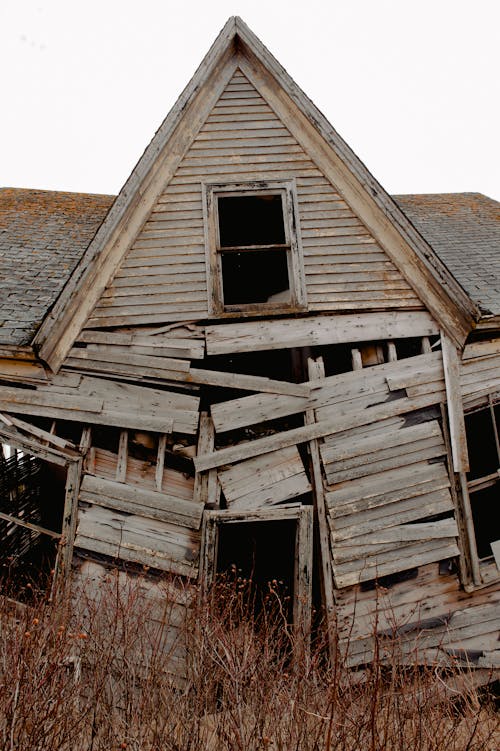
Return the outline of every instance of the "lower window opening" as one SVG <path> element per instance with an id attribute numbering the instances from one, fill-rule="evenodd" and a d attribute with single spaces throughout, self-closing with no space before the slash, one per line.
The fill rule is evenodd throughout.
<path id="1" fill-rule="evenodd" d="M 28 602 L 51 586 L 62 527 L 67 469 L 2 445 L 0 452 L 0 539 L 1 543 L 0 566 L 0 581 L 4 592 L 15 599 Z"/>

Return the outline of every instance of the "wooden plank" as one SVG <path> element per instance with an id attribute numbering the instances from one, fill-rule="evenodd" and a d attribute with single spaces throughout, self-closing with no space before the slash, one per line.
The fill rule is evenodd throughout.
<path id="1" fill-rule="evenodd" d="M 454 469 L 456 473 L 469 472 L 469 464 L 463 407 L 460 381 L 459 358 L 456 347 L 444 332 L 441 333 L 441 340 L 447 400 L 450 436 Z"/>
<path id="2" fill-rule="evenodd" d="M 369 550 L 370 547 L 393 542 L 402 543 L 412 541 L 439 539 L 450 537 L 458 537 L 458 529 L 455 519 L 451 518 L 433 522 L 424 522 L 395 525 L 371 534 L 364 534 L 351 537 L 347 540 L 340 540 L 337 534 L 332 533 L 332 541 L 336 542 L 335 550 L 340 547 L 344 549 L 359 548 L 363 547 Z"/>
<path id="3" fill-rule="evenodd" d="M 219 496 L 218 480 L 216 471 L 213 469 L 206 472 L 198 472 L 195 476 L 194 499 L 195 501 L 204 505 L 209 505 L 213 507 L 218 506 Z M 197 449 L 197 453 L 213 452 L 214 447 L 214 430 L 212 421 L 208 413 L 202 412 L 200 416 L 199 435 Z"/>
<path id="4" fill-rule="evenodd" d="M 311 633 L 312 617 L 313 552 L 313 506 L 302 506 L 300 512 L 297 523 L 295 562 L 295 587 L 293 607 L 293 616 L 294 628 L 301 642 L 305 638 L 306 644 L 299 644 L 308 648 Z"/>
<path id="5" fill-rule="evenodd" d="M 274 394 L 292 395 L 306 397 L 310 395 L 310 388 L 308 384 L 298 384 L 257 376 L 191 368 L 189 375 L 185 379 L 187 382 L 231 388 L 248 390 Z"/>
<path id="6" fill-rule="evenodd" d="M 25 521 L 20 518 L 7 514 L 3 512 L 0 512 L 0 519 L 4 520 L 10 523 L 15 524 L 24 528 L 29 529 L 35 532 L 49 536 L 55 539 L 60 539 L 62 535 L 54 531 L 33 523 Z"/>
<path id="7" fill-rule="evenodd" d="M 7 412 L 11 411 L 16 412 L 18 406 L 38 406 L 52 408 L 63 408 L 69 412 L 73 409 L 79 412 L 101 412 L 103 405 L 103 400 L 95 398 L 86 397 L 76 394 L 70 398 L 61 394 L 51 393 L 48 387 L 46 389 L 40 388 L 35 390 L 23 388 L 8 387 L 0 386 L 0 401 L 2 405 L 1 410 Z M 7 403 L 11 405 L 10 410 L 2 406 Z"/>
<path id="8" fill-rule="evenodd" d="M 81 458 L 76 461 L 72 461 L 68 466 L 65 488 L 65 493 L 62 524 L 62 534 L 60 546 L 57 555 L 53 587 L 58 587 L 61 581 L 66 582 L 69 578 L 71 567 L 76 529 L 78 504 L 78 496 L 82 471 L 83 459 Z"/>
<path id="9" fill-rule="evenodd" d="M 429 314 L 424 312 L 407 313 L 393 312 L 332 316 L 319 316 L 303 319 L 223 324 L 206 327 L 207 351 L 209 355 L 318 345 L 419 336 L 429 336 L 439 333 L 439 329 Z"/>
<path id="10" fill-rule="evenodd" d="M 151 355 L 158 355 L 166 357 L 193 359 L 202 359 L 204 355 L 204 341 L 200 340 L 174 337 L 131 334 L 125 333 L 84 330 L 77 341 L 90 344 L 113 345 L 142 347 L 144 351 L 149 350 Z M 141 278 L 133 280 L 133 284 L 143 285 L 145 281 Z"/>
<path id="11" fill-rule="evenodd" d="M 44 382 L 48 381 L 48 376 L 44 368 L 40 363 L 34 362 L 29 362 L 22 360 L 2 358 L 0 355 L 0 379 L 30 383 Z"/>
<path id="12" fill-rule="evenodd" d="M 95 536 L 95 539 L 115 543 L 119 548 L 129 545 L 139 550 L 144 549 L 160 559 L 194 561 L 198 559 L 200 532 L 181 526 L 152 519 L 123 513 L 96 506 L 92 506 L 86 509 L 80 507 L 77 535 L 88 537 Z"/>
<path id="13" fill-rule="evenodd" d="M 368 434 L 364 437 L 356 436 L 351 437 L 347 436 L 341 441 L 336 441 L 332 446 L 326 445 L 321 447 L 321 457 L 325 464 L 339 462 L 356 457 L 361 457 L 386 451 L 392 447 L 402 447 L 407 444 L 427 439 L 438 438 L 443 439 L 439 424 L 436 419 L 416 425 L 395 430 L 385 429 L 382 436 Z"/>
<path id="14" fill-rule="evenodd" d="M 96 504 L 96 499 L 103 499 L 99 504 L 105 506 L 114 501 L 114 507 L 119 509 L 122 502 L 124 510 L 130 511 L 131 506 L 140 506 L 144 514 L 146 509 L 156 510 L 162 513 L 162 520 L 194 529 L 199 529 L 204 508 L 201 504 L 178 497 L 174 495 L 145 489 L 137 485 L 119 483 L 90 475 L 85 475 L 81 488 L 82 493 L 91 494 L 93 498 L 92 502 Z"/>
<path id="15" fill-rule="evenodd" d="M 237 498 L 240 492 L 244 494 L 250 485 L 252 489 L 258 490 L 268 486 L 279 480 L 294 476 L 305 471 L 296 445 L 258 457 L 241 462 L 228 469 L 220 470 L 218 474 L 225 493 L 231 498 Z"/>
<path id="16" fill-rule="evenodd" d="M 158 443 L 157 460 L 155 472 L 155 482 L 156 488 L 161 494 L 162 489 L 164 473 L 165 455 L 167 437 L 165 433 L 159 437 Z"/>
<path id="17" fill-rule="evenodd" d="M 416 367 L 421 370 L 434 368 L 435 360 L 440 360 L 440 354 L 436 353 L 363 369 L 359 369 L 356 373 L 345 373 L 322 379 L 321 385 L 309 383 L 311 390 L 310 399 L 258 394 L 212 405 L 211 412 L 217 432 L 222 432 L 276 418 L 299 413 L 309 408 L 317 408 L 344 401 L 343 407 L 349 410 L 361 408 L 360 395 L 366 398 L 368 407 L 370 399 L 369 394 L 378 393 L 388 395 L 386 383 L 387 377 L 396 377 L 401 380 L 411 378 Z M 321 419 L 329 417 L 331 411 L 326 410 L 317 416 Z M 338 406 L 333 412 L 338 413 Z M 351 398 L 354 402 L 348 403 Z"/>
<path id="18" fill-rule="evenodd" d="M 418 543 L 414 546 L 407 548 L 403 559 L 399 549 L 393 552 L 398 560 L 385 560 L 379 561 L 375 558 L 372 565 L 367 562 L 363 569 L 355 571 L 344 571 L 343 568 L 351 566 L 350 562 L 342 565 L 339 571 L 335 568 L 334 576 L 337 587 L 352 586 L 361 582 L 403 571 L 407 568 L 417 567 L 432 562 L 456 556 L 459 552 L 456 543 L 444 545 L 441 541 L 433 542 Z"/>
<path id="19" fill-rule="evenodd" d="M 326 500 L 331 513 L 336 516 L 340 516 L 369 508 L 370 504 L 377 505 L 385 505 L 389 496 L 395 500 L 401 500 L 419 487 L 431 482 L 436 484 L 431 489 L 435 490 L 444 487 L 449 487 L 449 478 L 444 465 L 423 463 L 406 467 L 400 467 L 353 481 L 342 483 L 337 487 L 326 493 Z M 398 494 L 395 499 L 392 495 L 393 491 Z M 400 492 L 409 494 L 400 496 Z M 425 488 L 422 492 L 426 492 Z"/>
<path id="20" fill-rule="evenodd" d="M 500 355 L 500 338 L 495 338 L 491 340 L 472 343 L 466 345 L 464 349 L 462 359 L 465 361 L 478 358 Z"/>
<path id="21" fill-rule="evenodd" d="M 228 507 L 231 511 L 248 510 L 255 510 L 279 504 L 284 501 L 292 499 L 305 494 L 311 491 L 311 485 L 304 472 L 301 474 L 279 480 L 271 486 L 267 486 L 260 490 L 253 490 L 245 494 L 240 495 L 228 502 Z"/>
<path id="22" fill-rule="evenodd" d="M 328 640 L 328 646 L 331 665 L 335 665 L 336 635 L 336 610 L 333 589 L 333 579 L 330 543 L 330 536 L 328 530 L 327 513 L 318 442 L 315 438 L 309 442 L 309 450 L 312 474 L 314 510 L 318 524 L 320 557 L 320 576 L 322 599 L 325 612 Z M 311 382 L 323 379 L 325 375 L 323 359 L 319 358 L 315 361 L 308 358 L 308 375 Z M 307 410 L 305 417 L 305 425 L 314 424 L 315 420 L 314 410 Z"/>
<path id="23" fill-rule="evenodd" d="M 437 514 L 453 512 L 454 508 L 450 493 L 448 488 L 426 492 L 422 492 L 422 486 L 418 486 L 417 493 L 413 490 L 406 494 L 402 493 L 402 499 L 392 501 L 344 516 L 329 516 L 329 525 L 333 541 L 349 540 L 360 535 L 370 535 L 388 529 L 393 526 L 415 522 Z"/>
<path id="24" fill-rule="evenodd" d="M 406 467 L 426 460 L 433 459 L 445 455 L 446 451 L 442 439 L 431 438 L 426 441 L 420 441 L 413 445 L 401 447 L 394 447 L 385 451 L 381 451 L 376 455 L 368 455 L 364 457 L 357 457 L 351 461 L 336 462 L 325 466 L 327 481 L 329 485 L 368 476 L 373 475 L 402 466 Z"/>
<path id="25" fill-rule="evenodd" d="M 78 532 L 75 542 L 75 547 L 105 555 L 109 557 L 141 564 L 155 569 L 164 570 L 180 576 L 194 578 L 198 577 L 198 569 L 195 564 L 161 556 L 156 551 L 146 549 L 130 543 L 102 540 L 93 537 L 87 537 L 82 532 Z"/>
<path id="26" fill-rule="evenodd" d="M 314 424 L 289 430 L 273 435 L 247 442 L 239 445 L 196 457 L 194 461 L 197 471 L 228 464 L 275 450 L 346 430 L 350 427 L 354 427 L 378 421 L 395 415 L 402 414 L 427 407 L 434 403 L 434 396 L 424 396 L 413 399 L 403 398 L 377 405 L 356 414 L 345 414 L 320 421 Z"/>
<path id="27" fill-rule="evenodd" d="M 165 378 L 178 379 L 189 373 L 190 365 L 185 360 L 136 354 L 132 353 L 128 347 L 117 347 L 95 344 L 82 348 L 74 348 L 70 350 L 69 358 L 86 361 L 90 361 L 93 366 L 97 363 L 116 364 L 120 365 L 127 364 L 147 369 L 151 372 L 158 372 L 163 373 Z"/>
<path id="28" fill-rule="evenodd" d="M 128 452 L 128 430 L 121 430 L 120 434 L 117 460 L 115 478 L 117 482 L 124 483 L 126 482 Z"/>
<path id="29" fill-rule="evenodd" d="M 20 430 L 44 441 L 60 448 L 68 450 L 68 456 L 73 452 L 76 459 L 78 452 L 78 447 L 70 441 L 60 437 L 22 420 L 11 415 L 7 416 L 9 426 L 14 426 Z M 0 413 L 0 419 L 4 419 L 6 416 Z"/>

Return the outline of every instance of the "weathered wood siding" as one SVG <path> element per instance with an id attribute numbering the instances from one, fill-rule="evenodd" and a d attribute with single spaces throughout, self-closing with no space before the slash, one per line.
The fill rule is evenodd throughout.
<path id="1" fill-rule="evenodd" d="M 157 472 L 150 462 L 127 457 L 124 481 L 116 480 L 119 457 L 112 452 L 92 447 L 87 458 L 79 495 L 78 523 L 75 544 L 79 548 L 138 563 L 193 578 L 197 576 L 203 507 L 203 503 L 194 499 L 194 480 L 173 469 L 162 469 L 161 493 L 157 489 Z"/>
<path id="2" fill-rule="evenodd" d="M 127 254 L 110 287 L 104 293 L 88 322 L 89 327 L 131 325 L 143 323 L 200 319 L 208 316 L 208 301 L 201 182 L 225 182 L 286 179 L 296 179 L 307 293 L 308 309 L 312 311 L 358 309 L 381 309 L 422 308 L 417 296 L 362 223 L 245 76 L 237 70 L 178 168 L 174 177 L 159 198 L 149 218 Z"/>
<path id="3" fill-rule="evenodd" d="M 466 593 L 460 587 L 458 576 L 435 562 L 419 567 L 416 576 L 380 587 L 363 590 L 360 586 L 339 590 L 336 595 L 339 636 L 349 654 L 349 663 L 353 665 L 369 662 L 373 656 L 374 644 L 373 634 L 375 629 L 379 632 L 379 645 L 383 656 L 384 646 L 395 645 L 390 641 L 384 641 L 384 635 L 397 638 L 397 649 L 400 660 L 406 655 L 409 661 L 445 662 L 450 657 L 450 664 L 461 658 L 468 666 L 485 667 L 498 667 L 500 659 L 498 636 L 500 625 L 500 594 L 496 585 L 471 593 Z"/>

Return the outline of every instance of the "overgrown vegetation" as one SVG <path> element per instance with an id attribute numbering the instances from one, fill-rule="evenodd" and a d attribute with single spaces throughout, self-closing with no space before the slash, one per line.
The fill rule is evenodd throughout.
<path id="1" fill-rule="evenodd" d="M 487 695 L 479 696 L 466 672 L 461 674 L 463 690 L 460 694 L 446 685 L 446 674 L 434 666 L 401 668 L 395 659 L 389 664 L 377 661 L 361 674 L 345 669 L 340 649 L 329 666 L 319 629 L 308 651 L 309 635 L 293 634 L 286 621 L 278 589 L 271 582 L 265 608 L 255 608 L 244 581 L 221 581 L 205 599 L 181 589 L 179 583 L 163 581 L 152 590 L 145 577 L 130 578 L 113 571 L 97 588 L 82 590 L 72 602 L 62 596 L 52 603 L 42 598 L 29 607 L 14 605 L 5 593 L 0 599 L 0 746 L 5 751 L 71 750 L 90 751 L 129 749 L 136 751 L 261 751 L 493 751 L 500 747 L 498 719 Z M 167 668 L 185 663 L 186 678 L 180 683 Z M 178 626 L 177 630 L 168 629 L 169 621 Z"/>

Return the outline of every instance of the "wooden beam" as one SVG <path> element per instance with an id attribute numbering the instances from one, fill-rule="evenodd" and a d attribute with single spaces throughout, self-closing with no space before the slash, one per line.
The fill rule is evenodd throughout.
<path id="1" fill-rule="evenodd" d="M 331 665 L 334 666 L 335 650 L 335 603 L 333 589 L 332 565 L 330 543 L 330 536 L 328 528 L 326 502 L 318 443 L 317 439 L 312 439 L 309 443 L 309 449 L 311 461 L 314 505 L 318 528 L 319 545 L 321 564 L 321 588 L 327 626 L 329 653 Z M 320 357 L 316 362 L 308 358 L 308 373 L 310 381 L 322 379 L 325 375 L 323 362 Z M 315 423 L 315 415 L 314 410 L 307 410 L 305 417 L 305 423 L 309 425 Z"/>
<path id="2" fill-rule="evenodd" d="M 460 364 L 458 352 L 454 344 L 444 332 L 441 333 L 441 341 L 449 420 L 450 436 L 454 470 L 458 473 L 464 473 L 469 471 L 469 465 L 462 396 L 460 381 Z"/>
<path id="3" fill-rule="evenodd" d="M 206 327 L 206 343 L 208 355 L 224 354 L 309 346 L 350 343 L 364 341 L 434 335 L 439 333 L 439 328 L 432 317 L 426 312 L 408 312 L 394 311 L 382 313 L 359 313 L 355 315 L 328 315 L 290 319 L 257 321 L 229 324 L 222 324 Z"/>

